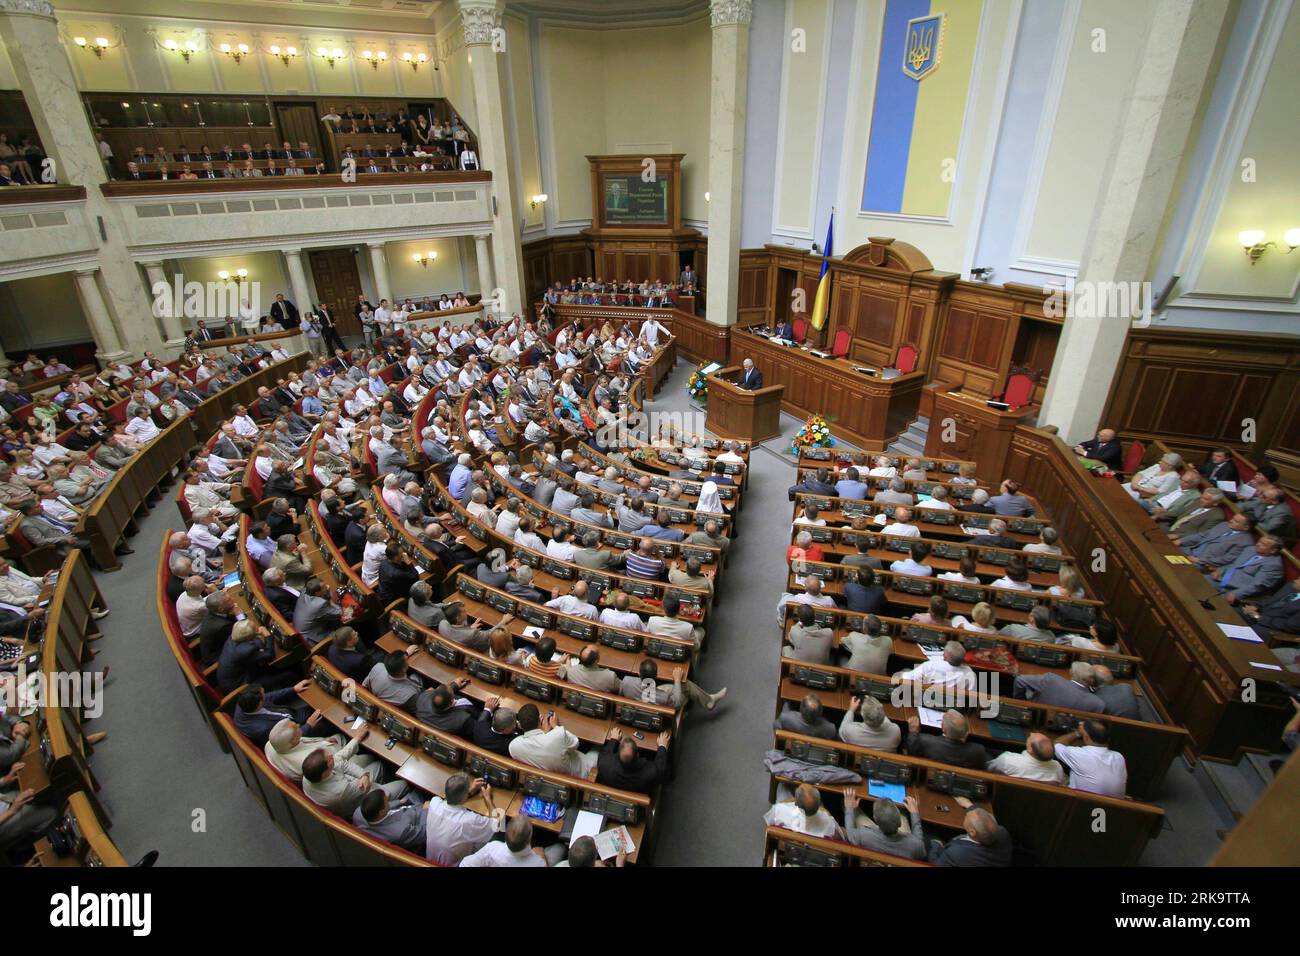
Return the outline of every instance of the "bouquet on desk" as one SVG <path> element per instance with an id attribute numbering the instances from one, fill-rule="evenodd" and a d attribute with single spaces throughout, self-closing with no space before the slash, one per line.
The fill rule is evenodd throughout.
<path id="1" fill-rule="evenodd" d="M 687 383 L 688 393 L 691 398 L 703 400 L 707 397 L 708 386 L 707 385 L 707 378 L 702 372 L 702 366 L 692 373 Z"/>
<path id="2" fill-rule="evenodd" d="M 836 441 L 831 434 L 829 425 L 824 417 L 819 414 L 814 414 L 807 419 L 804 425 L 793 439 L 791 453 L 797 456 L 802 448 L 812 448 L 831 447 L 835 446 Z"/>

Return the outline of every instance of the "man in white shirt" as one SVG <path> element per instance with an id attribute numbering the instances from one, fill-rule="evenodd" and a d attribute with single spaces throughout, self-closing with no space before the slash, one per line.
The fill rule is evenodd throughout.
<path id="1" fill-rule="evenodd" d="M 953 510 L 953 505 L 947 500 L 948 496 L 947 489 L 941 486 L 935 486 L 932 490 L 928 499 L 919 500 L 917 504 L 917 508 L 922 509 Z"/>
<path id="2" fill-rule="evenodd" d="M 931 684 L 959 688 L 972 692 L 976 691 L 976 680 L 973 670 L 964 663 L 965 649 L 960 643 L 953 641 L 946 644 L 942 657 L 928 659 L 920 665 L 893 675 L 891 683 L 900 684 L 904 681 L 915 681 L 927 685 Z"/>
<path id="3" fill-rule="evenodd" d="M 426 843 L 425 856 L 429 861 L 445 866 L 456 866 L 466 857 L 486 845 L 505 825 L 505 810 L 494 807 L 490 815 L 480 814 L 464 805 L 468 800 L 482 794 L 487 801 L 491 802 L 491 788 L 480 778 L 472 782 L 466 773 L 456 773 L 447 779 L 444 789 L 444 797 L 433 796 L 428 805 L 426 821 Z"/>
<path id="4" fill-rule="evenodd" d="M 254 438 L 258 436 L 260 430 L 253 419 L 249 416 L 245 405 L 235 405 L 234 414 L 231 420 L 237 436 L 244 438 Z"/>
<path id="5" fill-rule="evenodd" d="M 572 588 L 572 593 L 565 595 L 556 593 L 552 600 L 547 602 L 545 606 L 566 614 L 584 618 L 593 622 L 598 620 L 598 612 L 595 606 L 587 601 L 588 593 L 588 585 L 586 581 L 577 581 Z"/>
<path id="6" fill-rule="evenodd" d="M 1110 749 L 1108 744 L 1109 728 L 1104 722 L 1090 719 L 1080 723 L 1077 730 L 1058 738 L 1055 747 L 1055 757 L 1070 770 L 1069 788 L 1119 798 L 1126 796 L 1127 770 L 1124 756 Z M 1081 739 L 1082 745 L 1075 744 Z"/>
<path id="7" fill-rule="evenodd" d="M 638 615 L 630 611 L 630 598 L 625 592 L 617 592 L 614 599 L 614 606 L 606 608 L 600 612 L 599 622 L 606 625 L 636 631 L 646 631 L 645 624 Z"/>
<path id="8" fill-rule="evenodd" d="M 796 788 L 793 801 L 781 801 L 774 804 L 763 819 L 766 824 L 780 827 L 811 836 L 829 839 L 843 839 L 843 833 L 838 823 L 822 805 L 820 794 L 817 788 L 807 783 L 802 783 Z"/>
<path id="9" fill-rule="evenodd" d="M 534 767 L 584 778 L 595 767 L 598 753 L 584 753 L 579 749 L 580 741 L 575 735 L 560 725 L 552 712 L 542 717 L 535 704 L 526 704 L 518 710 L 517 725 L 524 733 L 510 742 L 509 751 L 511 758 Z"/>
<path id="10" fill-rule="evenodd" d="M 380 564 L 384 560 L 388 534 L 381 524 L 375 523 L 368 528 L 366 534 L 366 543 L 364 547 L 361 577 L 363 582 L 373 588 L 378 582 Z"/>
<path id="11" fill-rule="evenodd" d="M 545 858 L 532 850 L 532 822 L 527 816 L 519 815 L 510 820 L 505 829 L 505 842 L 493 841 L 486 844 L 476 852 L 464 858 L 459 865 L 463 867 L 546 867 Z"/>
<path id="12" fill-rule="evenodd" d="M 901 506 L 894 509 L 894 520 L 884 525 L 882 529 L 883 534 L 899 535 L 911 537 L 920 537 L 921 535 L 919 527 L 911 523 L 914 516 L 913 509 Z"/>
<path id="13" fill-rule="evenodd" d="M 136 414 L 127 424 L 125 428 L 126 433 L 140 442 L 148 442 L 158 437 L 160 431 L 157 426 L 152 420 L 149 413 L 146 409 L 142 408 L 137 410 Z"/>
<path id="14" fill-rule="evenodd" d="M 1065 782 L 1065 773 L 1060 763 L 1053 758 L 1053 743 L 1042 733 L 1033 733 L 1027 738 L 1025 751 L 1021 752 L 1005 751 L 987 765 L 987 771 L 1018 778 L 1059 785 Z"/>

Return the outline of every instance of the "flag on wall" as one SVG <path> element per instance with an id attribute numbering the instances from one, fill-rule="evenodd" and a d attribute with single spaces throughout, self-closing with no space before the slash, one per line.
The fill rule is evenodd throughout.
<path id="1" fill-rule="evenodd" d="M 828 313 L 828 308 L 830 291 L 829 260 L 832 254 L 834 211 L 832 208 L 824 247 L 821 269 L 810 321 L 813 328 L 819 331 L 824 327 Z"/>
<path id="2" fill-rule="evenodd" d="M 861 211 L 930 219 L 945 219 L 949 214 L 978 40 L 984 0 L 940 3 L 936 0 L 886 0 L 870 123 Z"/>

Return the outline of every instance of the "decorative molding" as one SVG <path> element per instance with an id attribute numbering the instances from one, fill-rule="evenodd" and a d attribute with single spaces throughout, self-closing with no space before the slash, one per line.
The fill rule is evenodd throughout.
<path id="1" fill-rule="evenodd" d="M 752 19 L 753 5 L 752 0 L 711 0 L 710 5 L 711 27 L 716 28 L 724 26 L 748 26 Z"/>
<path id="2" fill-rule="evenodd" d="M 55 15 L 53 5 L 47 0 L 0 0 L 0 13 L 12 15 L 23 15 L 36 16 L 54 19 Z"/>
<path id="3" fill-rule="evenodd" d="M 459 0 L 459 9 L 465 45 L 484 45 L 493 43 L 495 31 L 501 28 L 501 18 L 497 3 L 491 0 L 485 3 L 478 3 L 471 0 Z"/>
<path id="4" fill-rule="evenodd" d="M 1063 92 L 1076 30 L 1083 0 L 1067 0 L 1047 82 L 1028 172 L 1011 248 L 1009 268 L 1038 273 L 1045 273 L 1044 265 L 1053 261 L 1049 258 L 1028 256 L 1026 249 L 1039 197 Z M 1074 261 L 1071 274 L 1077 274 L 1080 264 Z"/>

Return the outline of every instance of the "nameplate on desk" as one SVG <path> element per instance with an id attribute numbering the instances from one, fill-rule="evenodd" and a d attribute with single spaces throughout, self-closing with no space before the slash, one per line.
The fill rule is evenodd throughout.
<path id="1" fill-rule="evenodd" d="M 877 374 L 877 370 L 872 368 L 860 367 L 855 366 L 854 370 L 862 374 L 875 377 Z"/>
<path id="2" fill-rule="evenodd" d="M 821 359 L 826 359 L 831 357 L 830 353 L 825 353 L 825 352 L 813 349 L 809 349 L 810 353 L 811 354 Z"/>
<path id="3" fill-rule="evenodd" d="M 1009 411 L 1012 407 L 1007 403 L 994 400 L 988 400 L 984 403 L 989 407 L 1002 411 Z"/>

